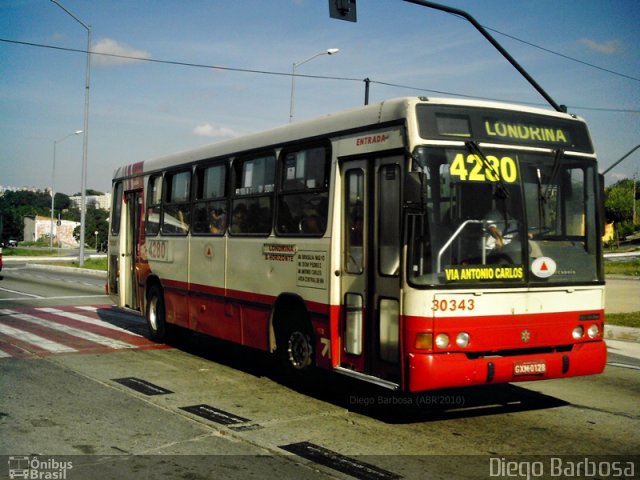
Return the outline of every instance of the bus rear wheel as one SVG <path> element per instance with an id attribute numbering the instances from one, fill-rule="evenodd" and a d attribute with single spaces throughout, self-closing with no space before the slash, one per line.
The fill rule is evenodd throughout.
<path id="1" fill-rule="evenodd" d="M 159 286 L 153 285 L 148 292 L 145 316 L 147 323 L 150 339 L 159 343 L 166 341 L 167 337 L 167 327 L 165 319 L 165 311 L 164 298 L 161 290 Z"/>

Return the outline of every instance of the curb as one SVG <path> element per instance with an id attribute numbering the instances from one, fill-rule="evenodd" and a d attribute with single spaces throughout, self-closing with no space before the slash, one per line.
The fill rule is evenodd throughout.
<path id="1" fill-rule="evenodd" d="M 636 328 L 613 325 L 605 325 L 604 332 L 604 340 L 614 340 L 638 343 L 640 343 L 640 329 Z"/>
<path id="2" fill-rule="evenodd" d="M 106 271 L 98 270 L 94 270 L 82 268 L 51 265 L 35 264 L 26 264 L 26 269 L 39 270 L 47 270 L 51 271 L 66 272 L 98 277 L 106 277 L 107 273 Z"/>

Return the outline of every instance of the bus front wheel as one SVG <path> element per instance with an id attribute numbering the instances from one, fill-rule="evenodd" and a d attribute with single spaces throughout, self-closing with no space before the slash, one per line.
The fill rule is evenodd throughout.
<path id="1" fill-rule="evenodd" d="M 154 341 L 160 343 L 165 341 L 167 336 L 167 327 L 165 319 L 165 312 L 164 299 L 160 286 L 154 285 L 150 288 L 147 299 L 146 312 L 146 319 L 150 338 Z"/>

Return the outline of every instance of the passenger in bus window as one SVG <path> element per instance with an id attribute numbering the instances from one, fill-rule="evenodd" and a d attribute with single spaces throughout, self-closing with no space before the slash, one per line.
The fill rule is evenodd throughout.
<path id="1" fill-rule="evenodd" d="M 215 234 L 224 232 L 226 228 L 226 214 L 224 210 L 219 208 L 211 210 L 210 232 Z"/>
<path id="2" fill-rule="evenodd" d="M 301 219 L 299 229 L 301 233 L 310 234 L 319 234 L 324 232 L 324 230 L 320 223 L 318 215 L 313 214 Z"/>
<path id="3" fill-rule="evenodd" d="M 176 233 L 180 233 L 185 234 L 189 231 L 188 213 L 179 208 L 177 211 L 177 214 L 178 228 Z"/>
<path id="4" fill-rule="evenodd" d="M 246 232 L 247 228 L 247 209 L 246 204 L 240 203 L 235 206 L 233 212 L 231 226 L 231 233 L 242 233 Z"/>

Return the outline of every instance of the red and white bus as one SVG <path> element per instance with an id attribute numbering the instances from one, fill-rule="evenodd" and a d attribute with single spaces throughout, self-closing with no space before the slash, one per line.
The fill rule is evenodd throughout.
<path id="1" fill-rule="evenodd" d="M 178 326 L 279 355 L 286 370 L 301 374 L 313 368 L 327 369 L 393 389 L 414 392 L 438 388 L 567 377 L 600 373 L 605 366 L 604 319 L 604 273 L 600 238 L 603 225 L 601 184 L 592 143 L 585 122 L 573 115 L 501 103 L 419 98 L 395 99 L 117 169 L 114 176 L 109 253 L 108 289 L 118 306 L 144 312 L 152 338 L 162 342 Z"/>

